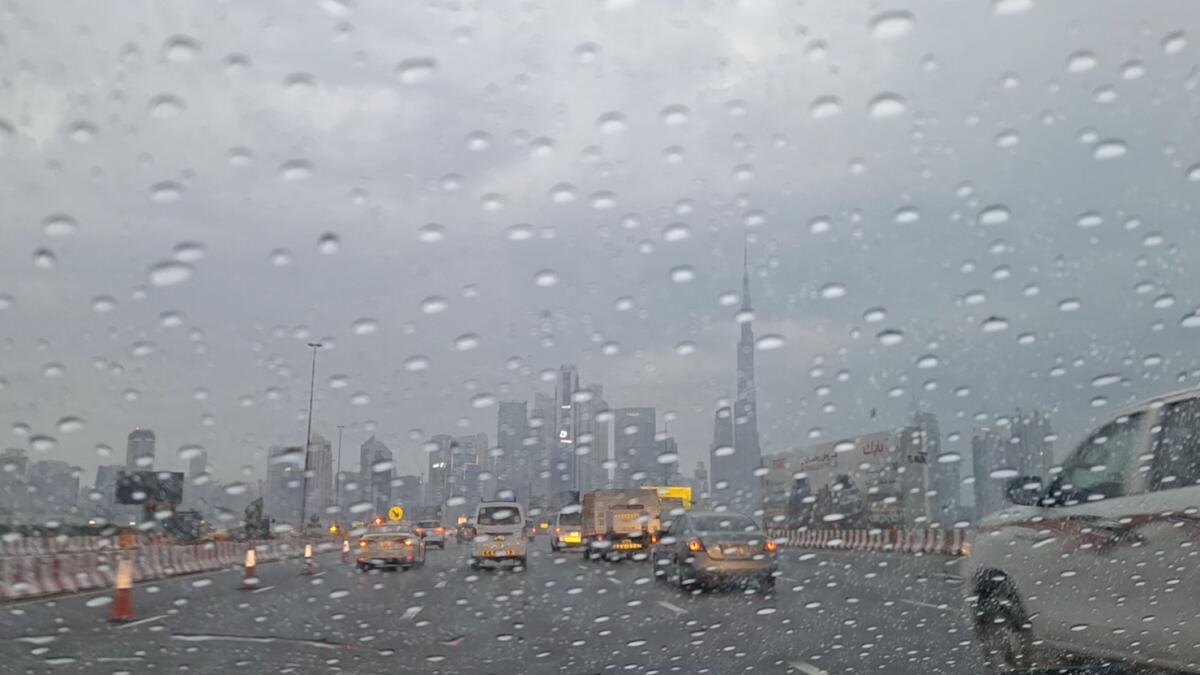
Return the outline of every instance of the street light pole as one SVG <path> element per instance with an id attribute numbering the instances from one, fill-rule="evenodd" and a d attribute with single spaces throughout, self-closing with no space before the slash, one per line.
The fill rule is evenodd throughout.
<path id="1" fill-rule="evenodd" d="M 334 482 L 335 488 L 335 504 L 337 507 L 337 521 L 340 530 L 341 516 L 342 515 L 340 502 L 341 490 L 341 485 L 340 464 L 342 448 L 342 436 L 344 425 L 337 425 L 338 433 L 338 451 Z"/>
<path id="2" fill-rule="evenodd" d="M 312 361 L 310 381 L 310 396 L 308 410 L 306 440 L 304 451 L 304 466 L 302 483 L 301 516 L 300 521 L 301 533 L 307 535 L 306 518 L 308 474 L 310 469 L 309 458 L 311 447 L 311 438 L 312 416 L 315 386 L 315 370 L 317 350 L 324 345 L 317 343 L 307 343 L 312 350 Z"/>

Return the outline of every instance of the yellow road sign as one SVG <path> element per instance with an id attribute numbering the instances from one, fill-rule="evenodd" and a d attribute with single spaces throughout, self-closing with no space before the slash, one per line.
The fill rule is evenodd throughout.
<path id="1" fill-rule="evenodd" d="M 403 518 L 404 512 L 403 508 L 397 505 L 390 508 L 388 514 L 388 519 L 394 522 L 399 521 Z"/>

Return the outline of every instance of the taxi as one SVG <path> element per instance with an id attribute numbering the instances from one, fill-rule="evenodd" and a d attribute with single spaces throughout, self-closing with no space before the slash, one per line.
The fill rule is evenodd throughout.
<path id="1" fill-rule="evenodd" d="M 356 565 L 361 572 L 377 568 L 399 568 L 406 569 L 422 566 L 425 561 L 425 546 L 420 537 L 411 531 L 400 529 L 385 531 L 378 531 L 363 535 L 357 542 Z"/>

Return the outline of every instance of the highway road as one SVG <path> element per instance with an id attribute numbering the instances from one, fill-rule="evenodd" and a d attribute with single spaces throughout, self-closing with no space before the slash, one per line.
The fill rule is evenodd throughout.
<path id="1" fill-rule="evenodd" d="M 109 624 L 106 592 L 0 605 L 0 671 L 39 673 L 238 672 L 455 673 L 800 673 L 974 673 L 983 671 L 965 621 L 952 558 L 788 550 L 782 552 L 781 577 L 774 595 L 730 591 L 689 594 L 652 580 L 648 562 L 586 563 L 578 553 L 552 554 L 541 537 L 527 572 L 468 571 L 465 546 L 449 543 L 445 551 L 429 550 L 429 564 L 418 570 L 363 574 L 333 555 L 319 556 L 320 574 L 302 577 L 295 561 L 259 566 L 260 590 L 239 592 L 240 570 L 210 573 L 140 585 L 135 589 L 136 623 Z"/>

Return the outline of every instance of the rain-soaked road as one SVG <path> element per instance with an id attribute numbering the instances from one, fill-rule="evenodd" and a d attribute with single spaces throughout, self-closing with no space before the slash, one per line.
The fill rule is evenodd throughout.
<path id="1" fill-rule="evenodd" d="M 238 592 L 239 570 L 139 585 L 135 590 L 136 624 L 109 625 L 102 593 L 6 605 L 0 608 L 0 671 L 69 673 L 214 672 L 483 673 L 805 673 L 974 673 L 982 670 L 963 617 L 951 559 L 785 550 L 776 594 L 766 596 L 735 591 L 688 594 L 651 579 L 648 563 L 587 563 L 577 554 L 552 554 L 540 538 L 528 572 L 469 572 L 463 545 L 429 551 L 429 563 L 419 570 L 362 574 L 330 555 L 322 556 L 319 576 L 301 576 L 295 562 L 260 565 L 261 590 Z"/>

